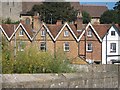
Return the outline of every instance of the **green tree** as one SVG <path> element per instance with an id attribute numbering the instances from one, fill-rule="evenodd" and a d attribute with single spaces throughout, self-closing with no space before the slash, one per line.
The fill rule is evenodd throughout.
<path id="1" fill-rule="evenodd" d="M 31 13 L 38 12 L 41 16 L 41 18 L 44 22 L 49 23 L 56 23 L 57 20 L 68 21 L 75 21 L 76 20 L 77 10 L 76 10 L 72 7 L 71 6 L 69 2 L 45 2 L 42 4 L 38 5 L 34 5 L 31 11 L 30 10 Z"/>
<path id="2" fill-rule="evenodd" d="M 117 18 L 118 20 L 119 25 L 120 23 L 120 0 L 117 2 L 116 2 L 115 6 L 112 8 L 117 12 L 118 16 Z"/>
<path id="3" fill-rule="evenodd" d="M 101 16 L 100 19 L 100 23 L 103 24 L 109 24 L 115 22 L 113 23 L 118 23 L 118 15 L 116 11 L 114 10 L 107 10 L 109 11 L 105 11 Z"/>
<path id="4" fill-rule="evenodd" d="M 90 17 L 89 13 L 88 13 L 84 11 L 82 13 L 83 19 L 83 23 L 86 24 L 90 22 L 91 21 L 91 17 Z"/>
<path id="5" fill-rule="evenodd" d="M 113 9 L 116 10 L 120 11 L 120 0 L 117 2 L 116 1 L 115 7 L 114 5 Z"/>
<path id="6" fill-rule="evenodd" d="M 4 19 L 6 20 L 2 20 L 2 24 L 18 24 L 20 22 L 18 21 L 14 21 L 14 22 L 9 18 Z"/>

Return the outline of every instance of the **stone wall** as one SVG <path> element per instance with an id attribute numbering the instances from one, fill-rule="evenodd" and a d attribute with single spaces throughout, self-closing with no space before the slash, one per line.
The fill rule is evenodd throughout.
<path id="1" fill-rule="evenodd" d="M 119 87 L 120 89 L 120 65 L 77 65 L 79 66 L 74 65 L 73 67 L 77 67 L 77 72 L 75 73 L 71 73 L 53 74 L 4 74 L 2 77 L 3 82 L 2 85 L 3 88 L 117 88 Z"/>

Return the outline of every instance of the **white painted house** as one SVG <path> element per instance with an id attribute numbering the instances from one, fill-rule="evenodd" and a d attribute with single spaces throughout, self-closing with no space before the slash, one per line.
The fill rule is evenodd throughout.
<path id="1" fill-rule="evenodd" d="M 103 38 L 102 45 L 102 64 L 112 64 L 112 61 L 116 61 L 120 60 L 120 30 L 115 26 L 117 25 L 112 25 L 108 30 L 106 33 Z"/>

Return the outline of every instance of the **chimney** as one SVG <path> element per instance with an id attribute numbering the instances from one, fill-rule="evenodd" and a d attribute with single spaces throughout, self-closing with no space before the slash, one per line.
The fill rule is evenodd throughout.
<path id="1" fill-rule="evenodd" d="M 82 17 L 82 13 L 80 12 L 78 12 L 77 17 L 77 19 L 75 23 L 77 24 L 77 30 L 81 30 L 82 28 L 83 21 Z"/>
<path id="2" fill-rule="evenodd" d="M 25 24 L 24 19 L 23 21 L 21 18 L 20 23 Z"/>
<path id="3" fill-rule="evenodd" d="M 62 24 L 62 20 L 57 20 L 56 25 L 61 25 Z"/>
<path id="4" fill-rule="evenodd" d="M 40 26 L 42 23 L 41 18 L 39 14 L 36 14 L 36 16 L 33 16 L 33 29 L 35 30 L 39 30 Z"/>

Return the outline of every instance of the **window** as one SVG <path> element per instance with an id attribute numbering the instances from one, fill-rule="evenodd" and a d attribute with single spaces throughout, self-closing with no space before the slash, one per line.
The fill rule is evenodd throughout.
<path id="1" fill-rule="evenodd" d="M 41 42 L 40 45 L 40 50 L 45 51 L 46 49 L 46 43 L 45 42 Z"/>
<path id="2" fill-rule="evenodd" d="M 22 29 L 19 33 L 19 36 L 23 36 L 24 35 L 24 31 Z"/>
<path id="3" fill-rule="evenodd" d="M 26 24 L 30 24 L 30 19 L 28 18 L 26 18 Z"/>
<path id="4" fill-rule="evenodd" d="M 64 51 L 69 51 L 69 43 L 67 42 L 65 43 L 64 44 Z"/>
<path id="5" fill-rule="evenodd" d="M 115 31 L 111 31 L 111 36 L 115 36 Z"/>
<path id="6" fill-rule="evenodd" d="M 116 43 L 111 43 L 110 46 L 110 52 L 116 52 Z"/>
<path id="7" fill-rule="evenodd" d="M 92 43 L 88 43 L 86 48 L 88 49 L 86 50 L 91 52 L 92 50 Z"/>
<path id="8" fill-rule="evenodd" d="M 69 31 L 67 30 L 64 31 L 64 35 L 65 37 L 69 36 Z"/>
<path id="9" fill-rule="evenodd" d="M 89 30 L 87 34 L 88 37 L 92 37 L 92 30 Z"/>
<path id="10" fill-rule="evenodd" d="M 41 36 L 45 36 L 45 30 L 41 30 Z"/>
<path id="11" fill-rule="evenodd" d="M 25 42 L 21 41 L 20 40 L 18 47 L 18 51 L 24 51 L 25 46 Z"/>
<path id="12" fill-rule="evenodd" d="M 15 5 L 14 0 L 13 2 L 13 8 Z"/>

